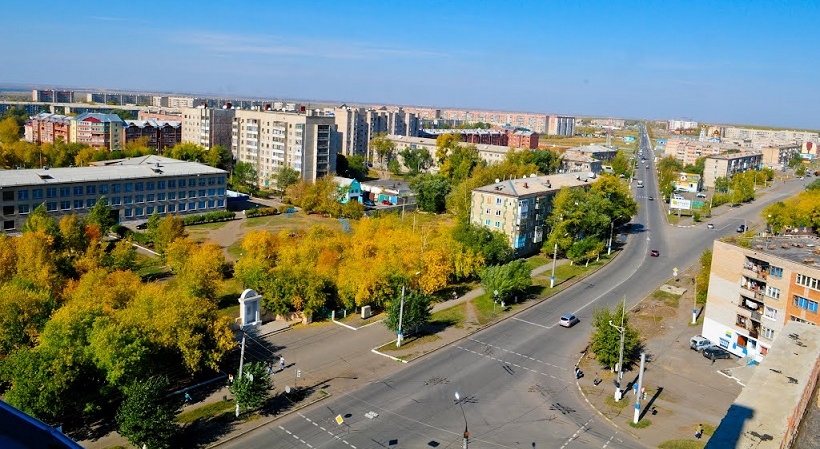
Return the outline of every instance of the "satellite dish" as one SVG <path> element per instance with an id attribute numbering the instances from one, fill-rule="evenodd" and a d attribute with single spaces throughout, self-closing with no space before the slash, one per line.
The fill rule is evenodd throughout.
<path id="1" fill-rule="evenodd" d="M 290 386 L 286 386 L 285 389 L 285 391 L 288 395 L 291 391 L 291 390 Z"/>

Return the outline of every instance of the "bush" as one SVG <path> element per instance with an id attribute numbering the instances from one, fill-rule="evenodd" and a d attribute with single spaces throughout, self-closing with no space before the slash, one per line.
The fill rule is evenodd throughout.
<path id="1" fill-rule="evenodd" d="M 254 196 L 265 199 L 269 198 L 273 195 L 270 191 L 262 190 L 258 190 L 254 192 Z"/>
<path id="2" fill-rule="evenodd" d="M 264 216 L 277 215 L 281 213 L 279 209 L 271 207 L 267 207 L 263 208 L 259 208 L 251 209 L 245 211 L 245 216 L 249 218 L 254 217 Z"/>
<path id="3" fill-rule="evenodd" d="M 186 226 L 200 224 L 217 222 L 233 220 L 235 217 L 235 213 L 230 211 L 216 211 L 198 215 L 191 215 L 182 217 L 183 225 Z"/>
<path id="4" fill-rule="evenodd" d="M 280 205 L 278 208 L 279 213 L 286 213 L 295 211 L 295 207 L 294 209 L 293 206 L 289 205 Z"/>

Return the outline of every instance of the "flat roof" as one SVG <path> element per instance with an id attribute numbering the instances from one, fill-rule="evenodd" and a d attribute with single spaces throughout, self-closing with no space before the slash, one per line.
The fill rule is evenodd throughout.
<path id="1" fill-rule="evenodd" d="M 760 252 L 813 268 L 820 268 L 820 240 L 817 236 L 805 235 L 788 235 L 778 236 L 756 237 L 751 240 L 751 250 Z"/>
<path id="2" fill-rule="evenodd" d="M 727 159 L 725 160 L 738 159 L 756 156 L 762 156 L 762 152 L 740 152 L 738 153 L 725 153 L 714 155 L 707 156 L 707 159 Z"/>
<path id="3" fill-rule="evenodd" d="M 564 173 L 551 175 L 530 177 L 501 181 L 473 189 L 472 192 L 488 193 L 506 196 L 518 197 L 561 190 L 562 187 L 575 187 L 587 185 L 591 182 L 587 176 L 576 173 Z"/>
<path id="4" fill-rule="evenodd" d="M 189 162 L 153 155 L 140 157 L 98 162 L 88 167 L 73 167 L 61 168 L 8 170 L 0 171 L 0 188 L 84 182 L 111 181 L 128 179 L 170 177 L 189 175 L 227 175 L 226 171 L 196 162 Z"/>

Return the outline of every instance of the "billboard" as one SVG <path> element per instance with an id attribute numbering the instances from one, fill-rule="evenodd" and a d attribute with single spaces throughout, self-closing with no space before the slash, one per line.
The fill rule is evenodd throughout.
<path id="1" fill-rule="evenodd" d="M 680 209 L 687 210 L 691 209 L 691 201 L 689 200 L 672 198 L 671 200 L 670 198 L 670 209 Z"/>

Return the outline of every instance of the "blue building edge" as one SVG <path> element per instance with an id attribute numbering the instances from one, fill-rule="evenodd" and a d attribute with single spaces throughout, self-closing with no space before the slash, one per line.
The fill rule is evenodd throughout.
<path id="1" fill-rule="evenodd" d="M 60 448 L 81 449 L 83 447 L 71 439 L 56 428 L 50 426 L 1 400 L 0 401 L 0 448 L 7 449 L 52 448 L 56 449 Z"/>

